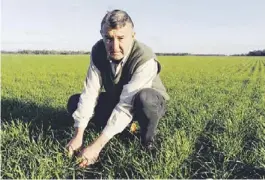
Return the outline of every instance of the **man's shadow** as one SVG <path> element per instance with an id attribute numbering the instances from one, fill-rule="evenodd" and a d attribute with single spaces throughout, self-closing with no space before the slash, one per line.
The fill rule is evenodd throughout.
<path id="1" fill-rule="evenodd" d="M 40 105 L 33 102 L 14 99 L 7 99 L 3 98 L 1 101 L 1 119 L 2 123 L 9 124 L 15 121 L 21 121 L 25 123 L 29 123 L 30 139 L 36 137 L 36 135 L 40 133 L 40 130 L 44 135 L 48 135 L 52 131 L 55 139 L 59 142 L 65 142 L 66 139 L 70 140 L 71 137 L 70 132 L 74 132 L 74 121 L 72 117 L 72 114 L 68 112 L 67 105 L 67 101 L 64 108 L 54 108 L 44 105 Z M 98 134 L 104 129 L 104 123 L 101 115 L 97 112 L 88 123 L 86 130 L 88 133 L 92 131 Z M 124 145 L 128 144 L 128 140 L 137 138 L 137 134 L 131 134 L 127 127 L 123 132 L 117 135 L 121 143 L 125 143 Z M 61 144 L 64 146 L 67 144 Z M 96 107 L 97 109 L 100 107 Z"/>
<path id="2" fill-rule="evenodd" d="M 14 121 L 20 121 L 24 123 L 28 123 L 29 125 L 30 139 L 35 137 L 35 134 L 42 132 L 45 136 L 51 130 L 55 131 L 55 136 L 58 141 L 61 142 L 61 140 L 65 139 L 66 133 L 62 132 L 65 130 L 69 130 L 73 123 L 73 121 L 65 109 L 61 108 L 56 109 L 45 105 L 40 105 L 33 102 L 14 99 L 2 99 L 1 104 L 1 119 L 3 123 L 8 125 Z"/>
<path id="3" fill-rule="evenodd" d="M 10 99 L 6 99 L 4 97 L 1 101 L 1 118 L 2 122 L 8 126 L 15 121 L 19 121 L 23 123 L 27 123 L 29 128 L 29 139 L 31 140 L 38 141 L 38 137 L 41 132 L 44 138 L 46 137 L 48 138 L 52 137 L 52 139 L 60 143 L 62 147 L 65 147 L 72 137 L 74 130 L 74 121 L 71 114 L 67 109 L 67 101 L 65 107 L 66 108 L 54 108 L 44 105 L 40 105 L 36 103 L 24 100 Z M 137 135 L 130 133 L 128 127 L 121 133 L 116 135 L 119 142 L 124 146 L 129 147 L 131 140 L 137 140 Z M 96 122 L 102 125 L 101 116 L 97 113 L 98 116 L 94 115 L 88 125 L 86 129 L 86 133 L 99 133 L 103 130 L 103 126 L 97 126 L 99 125 L 94 123 Z M 96 163 L 93 167 L 100 171 L 103 167 L 101 163 Z M 85 177 L 95 178 L 97 174 L 89 173 L 84 173 Z M 2 126 L 3 131 L 6 126 Z"/>

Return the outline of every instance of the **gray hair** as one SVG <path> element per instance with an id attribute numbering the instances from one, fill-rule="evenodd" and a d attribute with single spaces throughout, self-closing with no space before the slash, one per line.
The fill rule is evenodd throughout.
<path id="1" fill-rule="evenodd" d="M 134 28 L 134 24 L 130 16 L 125 11 L 116 9 L 112 11 L 108 11 L 104 17 L 101 23 L 101 30 L 103 26 L 103 25 L 107 24 L 106 25 L 111 28 L 118 28 L 123 27 L 128 23 L 130 23 Z"/>

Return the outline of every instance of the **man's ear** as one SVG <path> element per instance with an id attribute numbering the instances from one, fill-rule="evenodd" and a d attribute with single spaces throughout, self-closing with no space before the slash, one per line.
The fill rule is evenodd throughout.
<path id="1" fill-rule="evenodd" d="M 135 39 L 135 37 L 136 33 L 134 31 L 132 34 L 132 38 Z"/>

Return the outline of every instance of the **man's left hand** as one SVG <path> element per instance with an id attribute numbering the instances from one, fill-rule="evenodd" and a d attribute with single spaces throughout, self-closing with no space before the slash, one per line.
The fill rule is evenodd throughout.
<path id="1" fill-rule="evenodd" d="M 79 158 L 81 158 L 81 163 L 79 163 L 79 167 L 84 168 L 95 163 L 97 161 L 100 151 L 101 150 L 99 150 L 92 145 L 92 146 L 89 146 L 82 150 L 80 154 L 79 153 Z"/>

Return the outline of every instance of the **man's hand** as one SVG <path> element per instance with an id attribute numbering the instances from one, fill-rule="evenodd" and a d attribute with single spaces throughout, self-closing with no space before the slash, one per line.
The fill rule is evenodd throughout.
<path id="1" fill-rule="evenodd" d="M 81 158 L 81 163 L 80 161 L 79 167 L 83 168 L 95 163 L 97 160 L 100 152 L 105 145 L 110 139 L 102 133 L 98 138 L 87 147 L 81 151 L 80 155 L 79 153 L 79 158 Z"/>
<path id="2" fill-rule="evenodd" d="M 71 140 L 66 146 L 66 147 L 68 151 L 68 156 L 71 157 L 74 153 L 74 151 L 79 150 L 82 145 L 83 141 L 83 138 L 84 128 L 76 128 L 74 137 Z"/>
<path id="3" fill-rule="evenodd" d="M 98 150 L 95 146 L 89 146 L 84 149 L 83 149 L 79 155 L 79 157 L 81 161 L 79 165 L 79 167 L 83 168 L 95 163 L 97 160 L 100 152 L 99 148 Z"/>

